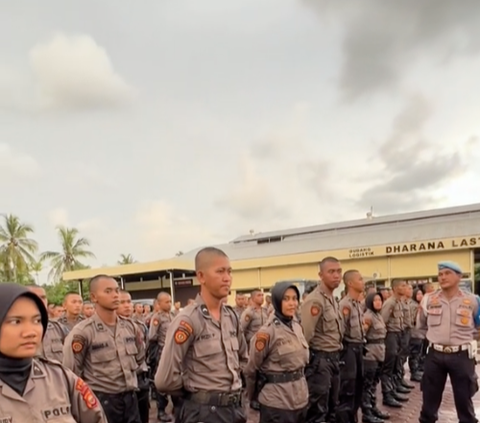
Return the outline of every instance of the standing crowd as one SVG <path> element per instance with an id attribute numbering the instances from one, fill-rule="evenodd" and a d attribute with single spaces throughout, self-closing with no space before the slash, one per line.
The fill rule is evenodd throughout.
<path id="1" fill-rule="evenodd" d="M 447 375 L 451 381 L 460 423 L 476 423 L 472 399 L 478 388 L 475 370 L 475 324 L 479 308 L 476 296 L 459 289 L 462 272 L 456 263 L 444 262 L 438 264 L 438 291 L 430 283 L 414 289 L 405 280 L 393 280 L 390 288 L 367 288 L 358 270 L 343 270 L 335 257 L 327 257 L 320 262 L 319 284 L 301 296 L 297 286 L 288 282 L 278 282 L 266 298 L 261 290 L 253 290 L 248 297 L 237 293 L 235 308 L 225 304 L 232 286 L 230 261 L 223 251 L 209 246 L 197 254 L 194 262 L 201 293 L 183 309 L 176 303 L 173 312 L 171 295 L 159 292 L 152 310 L 141 304 L 133 304 L 130 293 L 120 290 L 117 282 L 108 275 L 99 275 L 91 279 L 89 286 L 91 301 L 85 304 L 77 293 L 67 294 L 61 307 L 48 304 L 44 289 L 38 286 L 0 285 L 0 421 L 51 421 L 101 423 L 148 423 L 151 398 L 156 402 L 158 421 L 182 423 L 246 423 L 248 407 L 259 411 L 260 423 L 358 423 L 382 423 L 391 417 L 382 407 L 400 408 L 407 404 L 411 390 L 421 388 L 423 399 L 420 423 L 436 423 Z M 334 295 L 343 280 L 345 290 L 338 300 Z M 173 416 L 167 413 L 169 401 L 173 404 Z M 405 370 L 407 364 L 410 370 L 407 381 Z M 377 398 L 378 385 L 382 394 Z"/>

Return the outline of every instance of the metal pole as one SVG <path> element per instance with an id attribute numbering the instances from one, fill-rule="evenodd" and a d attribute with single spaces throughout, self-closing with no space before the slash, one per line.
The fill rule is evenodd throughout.
<path id="1" fill-rule="evenodd" d="M 172 303 L 173 304 L 175 303 L 175 299 L 174 284 L 173 271 L 168 270 L 167 272 L 169 273 L 169 281 L 171 293 L 170 292 Z"/>
<path id="2" fill-rule="evenodd" d="M 79 294 L 83 299 L 83 284 L 81 280 L 78 281 Z"/>

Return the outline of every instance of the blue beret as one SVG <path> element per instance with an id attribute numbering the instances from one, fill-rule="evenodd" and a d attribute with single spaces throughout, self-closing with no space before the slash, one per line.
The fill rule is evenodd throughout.
<path id="1" fill-rule="evenodd" d="M 461 274 L 459 275 L 463 274 L 461 267 L 456 263 L 451 261 L 443 261 L 438 263 L 438 268 L 439 272 L 441 270 L 447 269 L 451 270 L 456 273 Z"/>

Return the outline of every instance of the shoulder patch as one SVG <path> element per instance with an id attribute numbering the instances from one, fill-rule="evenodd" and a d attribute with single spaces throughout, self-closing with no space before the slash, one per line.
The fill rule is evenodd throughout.
<path id="1" fill-rule="evenodd" d="M 312 307 L 311 305 L 310 312 L 313 317 L 314 315 L 314 317 L 319 315 L 320 313 L 320 308 L 317 306 L 313 305 Z"/>
<path id="2" fill-rule="evenodd" d="M 368 325 L 371 325 L 372 321 L 370 318 L 364 318 L 364 323 Z"/>
<path id="3" fill-rule="evenodd" d="M 247 313 L 246 313 L 244 317 L 244 320 L 247 322 L 249 322 L 251 319 L 250 315 Z"/>
<path id="4" fill-rule="evenodd" d="M 174 340 L 177 345 L 181 345 L 187 341 L 193 334 L 193 329 L 191 325 L 187 322 L 185 320 L 181 320 L 174 334 Z"/>
<path id="5" fill-rule="evenodd" d="M 349 307 L 343 307 L 342 312 L 342 313 L 344 316 L 348 316 L 350 314 L 350 310 Z"/>
<path id="6" fill-rule="evenodd" d="M 78 391 L 87 407 L 87 408 L 92 409 L 96 408 L 98 406 L 98 402 L 95 396 L 88 385 L 80 378 L 78 378 L 75 387 L 76 391 Z"/>
<path id="7" fill-rule="evenodd" d="M 72 350 L 75 354 L 79 354 L 83 351 L 86 344 L 86 341 L 84 337 L 80 335 L 74 335 L 71 344 Z"/>
<path id="8" fill-rule="evenodd" d="M 269 334 L 263 332 L 259 332 L 256 334 L 255 345 L 255 349 L 259 352 L 263 351 L 265 349 L 266 345 L 269 340 L 270 337 Z"/>
<path id="9" fill-rule="evenodd" d="M 159 324 L 159 320 L 155 318 L 155 319 L 152 320 L 152 324 L 155 326 L 158 326 Z"/>

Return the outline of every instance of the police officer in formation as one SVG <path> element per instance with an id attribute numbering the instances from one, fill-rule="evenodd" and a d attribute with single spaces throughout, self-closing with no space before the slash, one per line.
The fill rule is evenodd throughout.
<path id="1" fill-rule="evenodd" d="M 4 283 L 0 285 L 0 422 L 47 422 L 54 421 L 71 422 L 108 423 L 99 401 L 85 382 L 72 372 L 61 365 L 58 361 L 36 356 L 48 327 L 48 315 L 46 305 L 33 291 L 17 284 Z"/>
<path id="2" fill-rule="evenodd" d="M 428 344 L 428 351 L 425 358 L 424 371 L 421 383 L 423 401 L 420 416 L 419 423 L 433 423 L 437 421 L 439 408 L 441 404 L 446 381 L 449 375 L 452 387 L 458 419 L 462 423 L 477 423 L 472 398 L 478 390 L 478 383 L 475 369 L 476 361 L 476 341 L 474 341 L 475 317 L 478 313 L 478 303 L 475 295 L 461 290 L 459 285 L 463 274 L 462 270 L 458 264 L 451 262 L 440 262 L 438 266 L 438 281 L 441 288 L 424 296 L 417 317 L 417 327 L 425 333 Z"/>
<path id="3" fill-rule="evenodd" d="M 141 332 L 133 321 L 117 315 L 116 311 L 120 303 L 118 282 L 114 279 L 105 275 L 100 275 L 91 279 L 89 286 L 91 298 L 96 306 L 96 313 L 90 318 L 82 321 L 73 328 L 65 340 L 63 364 L 87 382 L 101 402 L 109 423 L 141 423 L 136 392 L 138 386 L 137 373 L 145 358 L 145 346 Z"/>
<path id="4" fill-rule="evenodd" d="M 304 423 L 308 404 L 308 388 L 304 373 L 304 369 L 309 359 L 308 345 L 302 332 L 302 328 L 295 318 L 295 314 L 298 307 L 299 292 L 297 287 L 288 282 L 280 282 L 275 285 L 271 293 L 273 313 L 268 320 L 253 337 L 250 346 L 249 360 L 245 370 L 245 374 L 247 381 L 247 394 L 249 398 L 258 398 L 260 405 L 260 423 Z"/>
<path id="5" fill-rule="evenodd" d="M 58 322 L 65 326 L 70 330 L 77 324 L 81 321 L 85 319 L 85 317 L 81 315 L 83 304 L 83 300 L 79 293 L 75 292 L 68 292 L 64 298 L 63 306 L 65 311 L 64 315 L 58 319 Z"/>
<path id="6" fill-rule="evenodd" d="M 155 377 L 155 384 L 158 391 L 174 396 L 182 396 L 181 409 L 175 413 L 176 423 L 246 423 L 247 418 L 242 402 L 242 380 L 240 374 L 246 364 L 248 355 L 247 346 L 238 317 L 233 309 L 224 303 L 224 299 L 228 296 L 232 282 L 230 261 L 224 252 L 214 247 L 208 247 L 199 251 L 194 259 L 197 278 L 200 284 L 200 293 L 192 304 L 180 311 L 168 328 L 164 347 Z"/>
<path id="7" fill-rule="evenodd" d="M 264 300 L 264 296 L 263 292 L 258 289 L 252 291 L 250 297 L 252 304 L 242 313 L 241 318 L 241 324 L 247 343 L 250 344 L 250 341 L 255 333 L 267 322 L 268 316 L 268 312 L 267 308 L 263 306 Z"/>
<path id="8" fill-rule="evenodd" d="M 419 288 L 413 289 L 412 297 L 409 303 L 410 307 L 410 316 L 412 320 L 412 328 L 409 346 L 409 356 L 408 361 L 411 377 L 411 381 L 417 382 L 421 382 L 423 372 L 424 354 L 425 350 L 424 345 L 425 336 L 424 331 L 420 330 L 416 325 L 417 317 L 421 302 L 423 298 L 423 291 Z"/>

